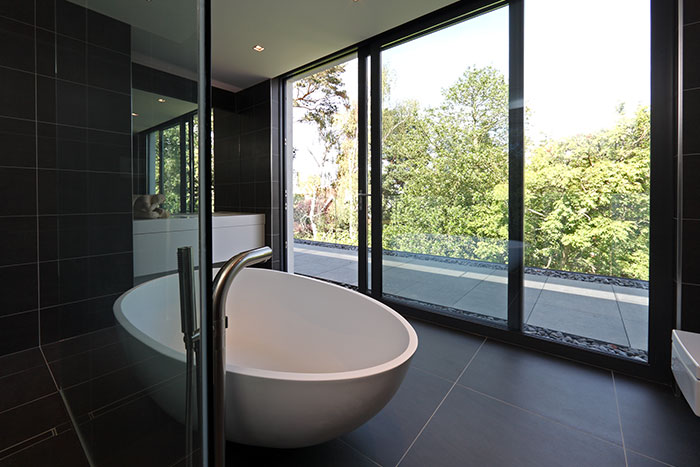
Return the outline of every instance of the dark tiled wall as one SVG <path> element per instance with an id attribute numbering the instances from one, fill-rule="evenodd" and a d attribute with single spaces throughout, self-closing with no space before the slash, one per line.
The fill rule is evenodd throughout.
<path id="1" fill-rule="evenodd" d="M 214 182 L 216 211 L 231 211 L 265 213 L 265 243 L 273 249 L 272 269 L 281 269 L 282 251 L 279 168 L 281 163 L 278 133 L 278 80 L 269 80 L 234 94 L 218 92 L 214 97 Z"/>
<path id="2" fill-rule="evenodd" d="M 0 258 L 0 355 L 14 352 L 108 326 L 113 323 L 111 307 L 104 306 L 105 301 L 130 287 L 132 279 L 131 183 L 131 112 L 130 29 L 127 25 L 63 0 L 2 0 L 0 4 L 0 165 Z"/>
<path id="3" fill-rule="evenodd" d="M 695 0 L 685 0 L 684 5 L 683 50 L 683 143 L 682 164 L 683 186 L 682 241 L 682 326 L 685 330 L 700 332 L 700 183 L 700 130 L 700 68 L 698 57 L 700 53 L 700 4 Z"/>

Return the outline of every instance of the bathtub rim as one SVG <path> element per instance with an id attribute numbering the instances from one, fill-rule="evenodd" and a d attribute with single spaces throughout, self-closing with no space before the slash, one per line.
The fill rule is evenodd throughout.
<path id="1" fill-rule="evenodd" d="M 226 373 L 232 373 L 265 379 L 274 380 L 321 382 L 326 381 L 338 381 L 363 378 L 387 372 L 399 367 L 409 361 L 416 352 L 418 345 L 418 338 L 416 332 L 406 319 L 388 306 L 373 298 L 355 291 L 329 282 L 306 276 L 280 271 L 260 269 L 254 269 L 269 274 L 289 275 L 305 280 L 316 282 L 324 286 L 336 288 L 344 292 L 357 294 L 368 301 L 371 305 L 380 307 L 384 311 L 389 313 L 402 324 L 404 329 L 408 334 L 408 343 L 406 347 L 400 354 L 388 361 L 369 367 L 349 371 L 316 373 L 289 372 L 247 367 L 226 362 Z M 113 306 L 113 313 L 119 324 L 123 327 L 135 338 L 159 353 L 183 363 L 186 359 L 184 349 L 180 352 L 148 335 L 132 323 L 123 312 L 122 303 L 131 293 L 156 281 L 168 279 L 178 274 L 174 273 L 149 280 L 128 290 L 118 297 Z M 213 268 L 215 273 L 219 268 Z"/>

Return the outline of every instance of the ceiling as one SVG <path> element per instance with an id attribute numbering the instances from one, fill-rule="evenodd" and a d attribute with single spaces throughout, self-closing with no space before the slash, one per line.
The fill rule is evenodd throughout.
<path id="1" fill-rule="evenodd" d="M 274 77 L 378 34 L 454 2 L 453 0 L 328 0 L 212 0 L 212 63 L 214 79 L 240 88 L 244 88 L 266 79 Z M 251 48 L 257 44 L 264 46 L 264 52 L 256 52 Z"/>
<path id="2" fill-rule="evenodd" d="M 397 26 L 454 2 L 448 0 L 212 0 L 212 74 L 215 85 L 235 91 L 279 75 Z M 186 77 L 195 77 L 197 66 L 197 41 L 196 0 L 70 0 L 132 25 L 132 52 L 134 61 Z M 264 52 L 255 52 L 252 47 L 258 44 L 265 47 Z"/>
<path id="3" fill-rule="evenodd" d="M 133 88 L 132 93 L 132 112 L 137 114 L 132 117 L 133 132 L 137 133 L 156 126 L 197 109 L 197 104 L 168 97 L 162 96 Z M 159 98 L 164 99 L 166 102 L 159 102 Z"/>

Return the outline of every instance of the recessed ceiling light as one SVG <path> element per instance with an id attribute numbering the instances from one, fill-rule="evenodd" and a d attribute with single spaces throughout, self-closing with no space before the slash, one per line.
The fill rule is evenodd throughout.
<path id="1" fill-rule="evenodd" d="M 134 117 L 138 117 L 139 115 L 138 113 L 134 112 L 132 112 L 132 116 Z"/>
<path id="2" fill-rule="evenodd" d="M 258 52 L 262 52 L 264 49 L 264 47 L 260 45 L 255 45 L 252 49 Z"/>
<path id="3" fill-rule="evenodd" d="M 166 99 L 165 98 L 159 98 L 156 100 L 160 103 L 162 103 L 166 102 Z"/>

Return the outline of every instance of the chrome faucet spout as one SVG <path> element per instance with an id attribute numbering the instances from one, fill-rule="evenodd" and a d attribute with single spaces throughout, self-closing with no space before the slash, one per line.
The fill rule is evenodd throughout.
<path id="1" fill-rule="evenodd" d="M 213 345 L 209 347 L 212 352 L 213 364 L 213 377 L 214 431 L 213 435 L 216 452 L 223 452 L 225 444 L 225 391 L 224 387 L 225 381 L 225 336 L 226 318 L 225 307 L 226 299 L 232 283 L 236 276 L 247 266 L 263 262 L 271 258 L 272 250 L 268 247 L 262 247 L 243 252 L 229 259 L 219 271 L 216 276 L 213 283 L 212 318 L 212 331 Z"/>
<path id="2" fill-rule="evenodd" d="M 233 281 L 240 271 L 247 266 L 267 261 L 272 255 L 272 250 L 268 247 L 261 247 L 239 253 L 227 261 L 217 274 L 214 280 L 213 289 L 213 305 L 214 313 L 222 312 L 225 316 L 223 309 L 228 292 Z"/>

